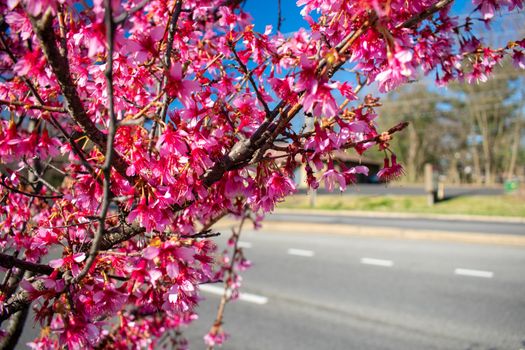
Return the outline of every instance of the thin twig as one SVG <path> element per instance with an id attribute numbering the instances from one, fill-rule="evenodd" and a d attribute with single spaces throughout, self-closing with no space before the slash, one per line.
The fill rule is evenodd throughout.
<path id="1" fill-rule="evenodd" d="M 67 36 L 65 24 L 64 11 L 64 6 L 60 5 L 59 4 L 58 18 L 60 34 L 60 53 L 63 57 L 67 58 L 68 54 L 67 41 Z"/>
<path id="2" fill-rule="evenodd" d="M 14 101 L 0 100 L 0 105 L 3 105 L 21 107 L 27 109 L 41 110 L 44 111 L 60 113 L 67 113 L 67 110 L 61 107 L 57 107 L 40 105 L 35 105 L 18 101 Z"/>
<path id="3" fill-rule="evenodd" d="M 163 88 L 165 88 L 168 83 L 171 64 L 171 57 L 173 46 L 174 38 L 178 20 L 182 9 L 182 0 L 177 0 L 174 6 L 173 12 L 172 12 L 168 30 L 168 37 L 166 45 L 166 48 L 162 62 L 164 66 L 164 76 L 162 82 L 159 82 L 159 95 Z M 171 99 L 168 94 L 164 94 L 162 105 L 159 115 L 160 122 L 165 120 Z M 156 119 L 150 133 L 151 138 L 148 147 L 150 154 L 153 146 L 154 139 L 158 126 L 158 122 Z"/>
<path id="4" fill-rule="evenodd" d="M 182 8 L 182 0 L 177 0 L 172 14 L 168 32 L 168 37 L 165 50 L 163 63 L 165 67 L 165 73 L 163 81 L 164 88 L 168 82 L 169 71 L 171 66 L 171 55 L 173 47 L 174 38 L 177 26 L 178 19 L 179 19 Z M 164 121 L 166 116 L 169 104 L 169 97 L 166 93 L 163 99 L 163 105 L 160 114 L 160 120 Z"/>
<path id="5" fill-rule="evenodd" d="M 129 10 L 125 11 L 124 11 L 118 16 L 114 19 L 114 24 L 117 26 L 125 22 L 129 17 L 143 8 L 149 1 L 150 0 L 144 0 Z"/>
<path id="6" fill-rule="evenodd" d="M 333 151 L 341 150 L 345 150 L 350 148 L 354 148 L 359 145 L 374 142 L 376 143 L 383 142 L 383 138 L 388 135 L 389 136 L 406 128 L 410 124 L 407 122 L 401 122 L 396 125 L 385 132 L 374 137 L 367 139 L 355 142 L 348 142 L 343 145 L 339 148 Z M 288 153 L 275 156 L 268 156 L 253 160 L 250 164 L 251 165 L 258 163 L 262 161 L 270 160 L 274 160 L 288 157 L 295 154 L 301 154 L 312 153 L 316 150 L 312 149 L 306 149 L 297 149 L 292 153 Z M 301 138 L 310 136 L 315 134 L 315 132 L 310 132 L 296 136 Z"/>
<path id="7" fill-rule="evenodd" d="M 436 2 L 436 3 L 417 15 L 398 25 L 395 29 L 404 28 L 409 28 L 417 24 L 423 20 L 431 16 L 437 12 L 443 9 L 447 6 L 453 2 L 453 0 L 441 0 Z"/>
<path id="8" fill-rule="evenodd" d="M 220 236 L 222 234 L 219 232 L 211 232 L 211 230 L 207 230 L 205 231 L 201 232 L 191 235 L 193 234 L 185 235 L 181 235 L 180 238 L 186 239 L 191 238 L 189 239 L 204 238 L 208 238 Z"/>
<path id="9" fill-rule="evenodd" d="M 1 175 L 1 185 L 7 189 L 13 192 L 24 195 L 30 197 L 32 197 L 44 199 L 53 199 L 62 198 L 63 196 L 62 194 L 58 195 L 42 195 L 40 194 L 27 192 L 20 190 L 8 185 L 5 181 L 5 175 Z"/>
<path id="10" fill-rule="evenodd" d="M 56 188 L 43 178 L 27 161 L 27 160 L 24 159 L 23 161 L 26 165 L 29 171 L 37 178 L 35 181 L 39 181 L 40 182 L 53 191 L 54 192 L 59 194 L 57 195 L 63 196 L 63 194 Z"/>
<path id="11" fill-rule="evenodd" d="M 150 102 L 137 113 L 131 117 L 127 118 L 127 119 L 120 122 L 118 126 L 131 125 L 135 125 L 137 120 L 141 120 L 140 119 L 152 106 L 156 104 L 159 99 L 163 96 L 165 92 L 163 91 L 159 94 Z"/>
<path id="12" fill-rule="evenodd" d="M 231 290 L 229 286 L 229 283 L 234 276 L 234 271 L 235 263 L 237 256 L 241 251 L 238 246 L 238 242 L 241 234 L 244 223 L 248 215 L 244 215 L 240 221 L 239 226 L 237 230 L 233 230 L 233 251 L 230 263 L 226 270 L 226 274 L 224 280 L 224 290 L 217 312 L 215 320 L 210 330 L 210 334 L 215 335 L 221 330 L 222 324 L 226 303 L 230 300 L 231 294 Z M 214 347 L 209 345 L 208 350 L 212 350 Z"/>
<path id="13" fill-rule="evenodd" d="M 234 44 L 230 42 L 229 45 L 232 52 L 236 60 L 241 68 L 242 73 L 247 77 L 254 90 L 259 101 L 262 105 L 264 109 L 267 118 L 269 118 L 272 113 L 269 108 L 256 83 L 252 76 L 252 72 L 248 70 L 247 66 L 243 63 L 241 59 L 238 55 L 235 49 Z"/>
<path id="14" fill-rule="evenodd" d="M 111 199 L 111 173 L 112 163 L 114 156 L 114 142 L 117 129 L 117 120 L 114 108 L 113 69 L 114 37 L 115 26 L 113 20 L 111 0 L 104 0 L 105 6 L 105 19 L 107 43 L 108 47 L 105 74 L 107 87 L 108 105 L 109 121 L 105 159 L 101 169 L 104 175 L 102 202 L 99 219 L 99 224 L 89 252 L 89 255 L 81 272 L 75 277 L 74 281 L 79 282 L 88 273 L 96 258 L 99 250 L 102 237 L 105 231 L 105 222 Z"/>

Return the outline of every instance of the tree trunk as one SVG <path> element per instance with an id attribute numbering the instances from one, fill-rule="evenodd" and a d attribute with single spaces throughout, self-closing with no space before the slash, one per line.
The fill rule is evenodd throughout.
<path id="1" fill-rule="evenodd" d="M 476 145 L 475 144 L 472 148 L 473 158 L 473 170 L 472 174 L 474 175 L 475 181 L 474 179 L 475 184 L 479 185 L 482 183 L 482 179 L 480 163 L 480 158 L 478 150 Z"/>
<path id="2" fill-rule="evenodd" d="M 513 178 L 515 173 L 517 158 L 519 147 L 521 135 L 521 124 L 520 120 L 518 120 L 515 126 L 515 130 L 512 147 L 511 148 L 511 156 L 506 174 L 507 179 L 509 180 Z"/>
<path id="3" fill-rule="evenodd" d="M 417 170 L 416 160 L 419 143 L 417 132 L 413 124 L 414 123 L 410 123 L 408 127 L 409 139 L 409 144 L 407 164 L 407 175 L 409 183 L 415 182 L 416 178 L 418 177 Z"/>

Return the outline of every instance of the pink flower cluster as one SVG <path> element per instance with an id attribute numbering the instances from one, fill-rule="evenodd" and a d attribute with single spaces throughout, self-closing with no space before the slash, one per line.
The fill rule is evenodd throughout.
<path id="1" fill-rule="evenodd" d="M 225 278 L 234 299 L 241 281 L 238 273 L 251 265 L 244 255 L 236 252 L 233 273 L 224 253 L 219 255 L 210 236 L 211 225 L 229 213 L 239 217 L 250 211 L 258 222 L 298 186 L 293 175 L 299 167 L 305 166 L 308 187 L 317 188 L 323 182 L 328 190 L 344 190 L 369 170 L 362 166 L 350 167 L 338 162 L 334 152 L 345 151 L 360 155 L 374 147 L 386 152 L 385 166 L 377 175 L 386 181 L 399 177 L 404 171 L 389 148 L 389 136 L 403 127 L 380 133 L 376 125 L 378 98 L 358 94 L 367 84 L 386 92 L 415 78 L 418 72 L 435 75 L 439 85 L 459 78 L 475 83 L 488 79 L 494 66 L 510 55 L 516 67 L 525 68 L 525 41 L 520 38 L 502 48 L 490 48 L 471 30 L 470 19 L 460 23 L 450 13 L 450 3 L 433 10 L 436 0 L 371 0 L 361 1 L 299 0 L 297 4 L 310 27 L 285 35 L 268 26 L 262 34 L 254 30 L 250 15 L 243 11 L 240 1 L 210 0 L 110 0 L 114 26 L 106 26 L 107 1 L 39 0 L 11 0 L 0 3 L 2 26 L 0 34 L 0 150 L 0 254 L 16 259 L 18 265 L 7 267 L 11 276 L 29 268 L 34 276 L 0 290 L 0 321 L 11 317 L 14 308 L 34 305 L 43 332 L 29 346 L 34 349 L 154 348 L 158 339 L 168 333 L 181 350 L 187 346 L 178 329 L 196 319 L 195 308 L 200 300 L 199 285 Z M 523 9 L 524 0 L 473 0 L 473 7 L 490 28 L 490 19 L 499 12 Z M 220 345 L 227 337 L 220 329 L 205 338 L 209 346 Z M 109 153 L 114 161 L 106 178 L 104 164 Z M 116 117 L 116 132 L 110 131 L 112 110 Z M 107 214 L 101 215 L 103 202 L 109 202 Z M 110 52 L 108 29 L 114 38 Z M 114 135 L 113 149 L 105 149 Z"/>

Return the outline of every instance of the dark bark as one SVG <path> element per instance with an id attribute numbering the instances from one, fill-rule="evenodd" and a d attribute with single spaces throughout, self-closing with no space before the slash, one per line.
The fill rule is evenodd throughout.
<path id="1" fill-rule="evenodd" d="M 104 153 L 106 153 L 107 143 L 107 137 L 97 127 L 87 114 L 71 76 L 68 59 L 61 55 L 57 46 L 57 39 L 53 27 L 53 18 L 49 10 L 39 19 L 31 17 L 31 21 L 35 32 L 40 41 L 42 49 L 53 72 L 56 77 L 62 92 L 66 104 L 66 108 L 70 115 L 94 144 Z M 112 165 L 118 173 L 132 183 L 134 183 L 134 179 L 126 175 L 128 164 L 116 151 Z"/>

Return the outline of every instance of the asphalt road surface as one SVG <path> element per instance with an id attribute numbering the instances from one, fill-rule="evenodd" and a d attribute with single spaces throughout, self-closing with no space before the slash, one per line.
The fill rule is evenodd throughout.
<path id="1" fill-rule="evenodd" d="M 253 350 L 307 349 L 421 350 L 425 349 L 488 350 L 512 350 L 525 349 L 525 248 L 472 244 L 350 236 L 248 232 L 241 238 L 246 253 L 254 262 L 254 266 L 244 274 L 244 298 L 227 305 L 224 328 L 232 335 L 222 349 Z M 200 307 L 201 316 L 186 332 L 192 349 L 205 349 L 201 338 L 211 324 L 219 299 L 213 286 L 207 285 L 203 294 L 208 298 Z"/>
<path id="2" fill-rule="evenodd" d="M 362 350 L 504 350 L 525 349 L 525 248 L 433 241 L 292 232 L 288 233 L 244 232 L 241 243 L 247 256 L 254 262 L 254 266 L 243 274 L 244 281 L 242 299 L 227 305 L 224 326 L 231 336 L 222 350 L 287 350 L 291 349 Z M 205 349 L 202 338 L 212 323 L 219 299 L 220 286 L 204 285 L 202 294 L 206 297 L 199 309 L 200 318 L 185 331 L 191 349 Z M 27 328 L 17 349 L 26 349 L 25 344 L 36 335 L 38 330 Z M 219 244 L 223 245 L 226 237 L 219 237 Z"/>

